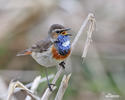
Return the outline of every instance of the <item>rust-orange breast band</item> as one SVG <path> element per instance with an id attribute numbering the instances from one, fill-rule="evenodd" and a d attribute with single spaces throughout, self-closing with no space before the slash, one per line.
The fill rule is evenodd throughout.
<path id="1" fill-rule="evenodd" d="M 67 58 L 70 54 L 71 50 L 70 49 L 66 55 L 60 55 L 54 45 L 52 47 L 52 51 L 51 51 L 53 55 L 53 58 L 57 60 L 63 60 Z"/>

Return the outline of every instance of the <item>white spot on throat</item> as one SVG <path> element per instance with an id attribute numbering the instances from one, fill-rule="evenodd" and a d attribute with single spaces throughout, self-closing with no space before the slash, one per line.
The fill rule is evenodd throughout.
<path id="1" fill-rule="evenodd" d="M 67 41 L 63 43 L 62 46 L 66 47 L 70 45 L 70 41 Z"/>

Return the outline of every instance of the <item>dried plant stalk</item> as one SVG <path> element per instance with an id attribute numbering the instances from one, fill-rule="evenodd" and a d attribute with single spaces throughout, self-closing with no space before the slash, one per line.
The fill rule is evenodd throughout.
<path id="1" fill-rule="evenodd" d="M 39 84 L 40 84 L 41 76 L 37 76 L 34 80 L 33 83 L 31 87 L 31 90 L 34 94 L 36 90 L 37 89 Z M 31 100 L 33 99 L 29 96 L 26 96 L 25 100 Z"/>
<path id="2" fill-rule="evenodd" d="M 32 86 L 33 82 L 26 84 L 25 87 L 30 88 Z M 47 81 L 46 77 L 45 77 L 41 79 L 40 82 L 41 83 Z M 52 74 L 48 76 L 48 78 L 49 80 L 53 78 L 54 76 L 54 74 Z M 16 88 L 14 92 L 15 93 L 20 91 L 20 88 Z"/>
<path id="3" fill-rule="evenodd" d="M 71 74 L 67 75 L 69 76 L 64 75 L 60 85 L 59 89 L 55 98 L 55 100 L 62 100 L 64 94 L 68 86 L 68 83 L 71 76 Z"/>
<path id="4" fill-rule="evenodd" d="M 94 19 L 94 17 L 93 13 L 89 13 L 89 14 L 81 26 L 76 36 L 75 37 L 74 41 L 72 43 L 71 48 L 72 46 L 72 51 L 73 51 L 76 44 L 79 38 L 82 34 L 89 21 L 92 21 L 90 20 Z"/>
<path id="5" fill-rule="evenodd" d="M 17 82 L 11 81 L 10 85 L 9 86 L 8 93 L 7 100 L 10 100 L 12 95 L 14 92 L 15 88 L 17 88 L 17 87 L 22 89 L 23 90 L 29 95 L 36 100 L 39 100 L 39 97 L 35 96 L 31 90 L 30 90 L 21 83 L 22 82 L 16 81 Z"/>
<path id="6" fill-rule="evenodd" d="M 89 28 L 87 33 L 87 37 L 84 48 L 82 56 L 82 58 L 85 58 L 87 54 L 89 46 L 92 40 L 92 34 L 94 30 L 95 24 L 95 20 L 94 15 L 91 15 L 89 19 L 90 23 Z"/>

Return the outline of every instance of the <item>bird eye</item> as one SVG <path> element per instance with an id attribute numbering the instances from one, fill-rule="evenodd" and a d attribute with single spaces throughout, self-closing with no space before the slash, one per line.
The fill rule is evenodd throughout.
<path id="1" fill-rule="evenodd" d="M 56 31 L 56 33 L 60 33 L 60 31 Z"/>

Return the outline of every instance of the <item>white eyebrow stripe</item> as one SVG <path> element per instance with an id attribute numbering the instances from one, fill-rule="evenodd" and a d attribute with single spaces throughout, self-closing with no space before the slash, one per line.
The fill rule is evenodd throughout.
<path id="1" fill-rule="evenodd" d="M 70 45 L 70 41 L 67 41 L 63 43 L 62 46 L 66 47 Z"/>
<path id="2" fill-rule="evenodd" d="M 60 31 L 63 29 L 54 29 L 53 32 Z"/>

